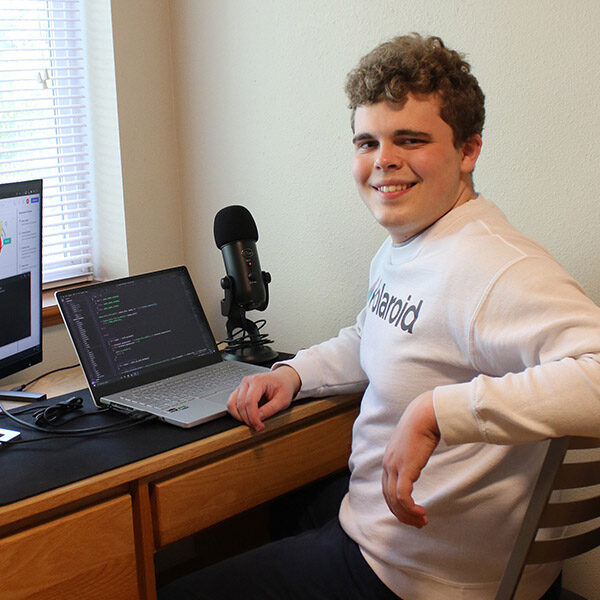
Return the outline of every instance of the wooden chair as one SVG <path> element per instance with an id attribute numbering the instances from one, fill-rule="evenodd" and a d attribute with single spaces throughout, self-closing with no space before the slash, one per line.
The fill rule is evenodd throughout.
<path id="1" fill-rule="evenodd" d="M 582 453 L 575 450 L 600 448 L 600 438 L 565 437 L 551 440 L 531 500 L 494 600 L 512 600 L 525 565 L 560 561 L 586 552 L 600 545 L 600 523 L 592 521 L 600 516 L 600 489 L 588 490 L 583 495 L 576 490 L 600 484 L 600 456 L 595 452 Z M 535 539 L 538 531 L 548 528 L 560 528 L 584 523 L 584 533 L 579 526 L 577 535 L 571 535 L 567 528 L 563 537 L 550 539 Z M 563 589 L 560 600 L 586 600 L 578 595 Z M 570 499 L 560 498 L 556 502 L 551 496 L 554 490 L 574 490 L 563 493 Z M 590 491 L 595 493 L 590 497 Z"/>

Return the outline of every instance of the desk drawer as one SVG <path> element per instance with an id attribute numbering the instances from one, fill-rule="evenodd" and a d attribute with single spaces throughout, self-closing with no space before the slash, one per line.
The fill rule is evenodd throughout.
<path id="1" fill-rule="evenodd" d="M 138 594 L 131 497 L 122 496 L 4 538 L 0 540 L 0 598 L 7 600 L 33 599 L 38 600 L 75 600 L 138 599 Z"/>
<path id="2" fill-rule="evenodd" d="M 346 466 L 350 450 L 351 430 L 357 412 L 353 410 L 270 440 L 257 446 L 152 486 L 156 539 L 157 547 L 161 547 L 271 499 Z"/>

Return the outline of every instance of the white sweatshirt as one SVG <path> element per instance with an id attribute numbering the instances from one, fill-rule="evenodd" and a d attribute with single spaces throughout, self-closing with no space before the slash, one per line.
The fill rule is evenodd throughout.
<path id="1" fill-rule="evenodd" d="M 353 431 L 350 489 L 340 508 L 340 524 L 358 544 L 365 558 L 383 582 L 405 600 L 484 600 L 493 598 L 546 448 L 545 438 L 571 434 L 600 436 L 600 309 L 588 299 L 574 281 L 545 250 L 512 227 L 495 205 L 479 196 L 447 214 L 428 229 L 400 246 L 386 240 L 372 262 L 368 301 L 353 327 L 346 328 L 335 338 L 301 352 L 290 362 L 303 380 L 299 397 L 335 394 L 366 389 Z M 414 500 L 425 507 L 430 523 L 420 530 L 400 523 L 387 507 L 381 490 L 382 460 L 385 447 L 406 406 L 422 392 L 433 390 L 441 441 L 414 487 Z M 527 568 L 518 598 L 537 600 L 557 575 L 560 565 Z"/>

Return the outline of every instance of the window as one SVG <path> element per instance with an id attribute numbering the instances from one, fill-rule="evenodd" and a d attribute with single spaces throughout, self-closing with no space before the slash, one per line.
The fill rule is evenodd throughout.
<path id="1" fill-rule="evenodd" d="M 44 179 L 43 234 L 43 279 L 45 284 L 68 280 L 90 280 L 93 272 L 92 247 L 93 239 L 91 161 L 89 156 L 87 82 L 81 0 L 0 0 L 0 181 L 5 182 L 40 178 Z"/>

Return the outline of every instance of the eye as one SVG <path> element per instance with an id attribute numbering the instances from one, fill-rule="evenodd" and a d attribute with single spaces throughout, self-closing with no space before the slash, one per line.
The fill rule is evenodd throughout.
<path id="1" fill-rule="evenodd" d="M 367 140 L 362 140 L 358 141 L 355 143 L 355 147 L 357 151 L 367 151 L 378 146 L 378 144 L 375 140 L 371 139 L 365 139 Z"/>
<path id="2" fill-rule="evenodd" d="M 419 147 L 428 143 L 428 140 L 422 138 L 408 137 L 397 138 L 396 143 L 397 145 L 405 147 Z"/>

